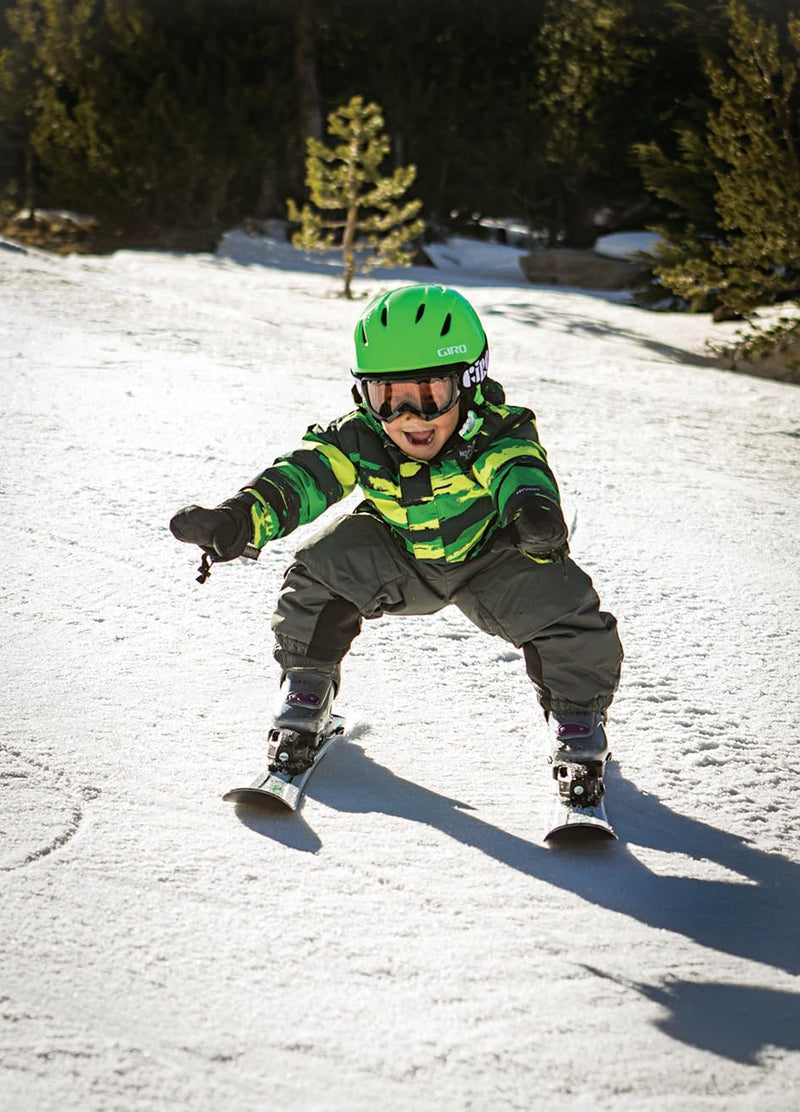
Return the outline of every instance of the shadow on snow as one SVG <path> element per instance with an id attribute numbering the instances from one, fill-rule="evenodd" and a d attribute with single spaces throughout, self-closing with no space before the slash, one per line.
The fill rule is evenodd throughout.
<path id="1" fill-rule="evenodd" d="M 583 966 L 588 972 L 637 992 L 644 998 L 664 1008 L 668 1015 L 656 1021 L 656 1026 L 666 1034 L 687 1044 L 746 1065 L 759 1065 L 759 1053 L 768 1045 L 788 1051 L 800 1051 L 800 999 L 795 993 L 759 986 L 694 982 L 667 979 L 662 986 L 630 981 L 607 973 L 590 966 Z"/>
<path id="2" fill-rule="evenodd" d="M 800 951 L 795 912 L 800 900 L 800 867 L 780 856 L 758 850 L 742 838 L 673 811 L 625 779 L 614 765 L 608 774 L 614 811 L 624 819 L 623 838 L 632 845 L 711 861 L 743 877 L 740 882 L 657 875 L 635 857 L 623 840 L 562 849 L 547 848 L 498 828 L 472 812 L 469 806 L 403 778 L 369 758 L 353 740 L 343 740 L 312 782 L 310 794 L 324 804 L 342 812 L 387 814 L 434 828 L 521 873 L 573 893 L 591 903 L 628 916 L 650 927 L 677 933 L 705 947 L 796 974 L 800 973 Z M 791 993 L 751 986 L 668 981 L 661 987 L 631 982 L 594 970 L 666 1008 L 668 1016 L 657 1024 L 666 1033 L 685 1042 L 746 1064 L 756 1063 L 758 1053 L 767 1045 L 800 1050 L 800 997 Z M 299 851 L 316 852 L 322 847 L 319 837 L 297 813 L 265 814 L 239 807 L 239 819 L 252 830 Z"/>
<path id="3" fill-rule="evenodd" d="M 483 311 L 485 317 L 496 315 L 521 323 L 535 326 L 546 323 L 550 328 L 557 327 L 567 334 L 588 338 L 617 339 L 634 343 L 649 350 L 666 361 L 696 366 L 710 367 L 720 369 L 730 369 L 729 364 L 722 357 L 711 354 L 704 355 L 659 341 L 631 329 L 577 313 L 570 308 L 560 309 L 554 306 L 539 308 L 524 302 L 510 303 Z M 582 294 L 588 291 L 571 291 Z"/>

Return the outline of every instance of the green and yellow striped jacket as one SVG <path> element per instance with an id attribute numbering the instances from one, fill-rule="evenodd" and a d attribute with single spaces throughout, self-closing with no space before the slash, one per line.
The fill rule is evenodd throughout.
<path id="1" fill-rule="evenodd" d="M 355 512 L 370 512 L 389 525 L 414 559 L 457 563 L 476 555 L 497 531 L 510 523 L 523 500 L 533 494 L 559 503 L 558 488 L 537 435 L 534 413 L 527 409 L 485 402 L 473 410 L 477 419 L 463 425 L 436 459 L 425 463 L 408 457 L 386 436 L 380 424 L 361 407 L 325 427 L 313 425 L 303 438 L 302 447 L 278 459 L 238 494 L 251 508 L 254 546 L 259 547 L 313 520 L 359 485 L 366 498 Z"/>

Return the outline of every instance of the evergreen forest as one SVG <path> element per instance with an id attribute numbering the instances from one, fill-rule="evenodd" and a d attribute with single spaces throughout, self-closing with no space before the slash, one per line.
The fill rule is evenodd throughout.
<path id="1" fill-rule="evenodd" d="M 322 141 L 329 115 L 356 97 L 380 107 L 387 139 L 386 172 L 410 171 L 428 239 L 473 227 L 484 217 L 524 221 L 542 246 L 587 247 L 603 232 L 657 226 L 669 243 L 660 264 L 671 288 L 695 309 L 728 301 L 736 314 L 748 313 L 748 273 L 762 275 L 757 301 L 777 301 L 797 285 L 796 219 L 800 219 L 800 81 L 800 0 L 490 0 L 113 0 L 0 0 L 0 206 L 3 219 L 39 208 L 76 209 L 129 240 L 179 230 L 198 245 L 247 220 L 284 219 L 308 200 L 306 156 L 309 141 Z M 736 275 L 729 274 L 728 248 L 736 248 Z"/>

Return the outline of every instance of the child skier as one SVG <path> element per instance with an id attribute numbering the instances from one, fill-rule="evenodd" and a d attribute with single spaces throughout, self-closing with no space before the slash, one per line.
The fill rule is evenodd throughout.
<path id="1" fill-rule="evenodd" d="M 603 762 L 608 753 L 604 722 L 619 679 L 622 652 L 613 615 L 602 612 L 590 579 L 568 556 L 567 531 L 556 486 L 530 410 L 506 405 L 502 388 L 488 376 L 488 342 L 472 305 L 455 289 L 415 284 L 381 295 L 367 306 L 355 328 L 354 394 L 356 409 L 326 427 L 311 426 L 300 449 L 283 456 L 215 510 L 190 505 L 173 516 L 170 526 L 176 539 L 199 545 L 213 561 L 240 557 L 248 543 L 258 548 L 313 520 L 359 485 L 365 497 L 352 514 L 340 517 L 299 548 L 285 576 L 272 622 L 282 679 L 270 743 L 270 765 L 294 775 L 311 765 L 340 682 L 340 664 L 367 617 L 432 614 L 453 603 L 478 627 L 522 649 L 528 674 L 551 727 L 554 759 Z"/>

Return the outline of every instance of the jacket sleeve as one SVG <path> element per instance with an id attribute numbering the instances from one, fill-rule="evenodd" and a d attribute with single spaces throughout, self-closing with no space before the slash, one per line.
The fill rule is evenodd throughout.
<path id="1" fill-rule="evenodd" d="M 492 495 L 501 528 L 511 523 L 522 505 L 532 498 L 544 498 L 560 506 L 560 496 L 556 480 L 548 465 L 546 453 L 539 441 L 534 415 L 529 411 L 523 411 L 520 417 L 506 425 L 478 457 L 473 465 L 473 472 L 478 480 Z"/>
<path id="2" fill-rule="evenodd" d="M 324 429 L 320 425 L 311 426 L 304 437 L 300 448 L 277 459 L 238 493 L 237 499 L 244 501 L 250 508 L 253 546 L 261 548 L 269 541 L 290 533 L 299 526 L 312 522 L 330 506 L 344 498 L 354 489 L 357 479 L 357 467 L 340 445 L 337 426 L 338 422 Z"/>

